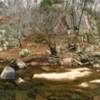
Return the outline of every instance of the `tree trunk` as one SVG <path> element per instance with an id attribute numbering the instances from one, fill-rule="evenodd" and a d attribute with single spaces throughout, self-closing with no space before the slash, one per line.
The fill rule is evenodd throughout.
<path id="1" fill-rule="evenodd" d="M 80 31 L 80 27 L 82 19 L 86 5 L 88 1 L 89 0 L 85 0 L 83 6 L 81 13 L 81 15 L 79 19 L 78 28 L 78 34 Z"/>
<path id="2" fill-rule="evenodd" d="M 84 16 L 86 25 L 89 31 L 91 32 L 91 28 L 92 30 L 90 23 L 89 24 L 89 19 L 87 15 Z"/>

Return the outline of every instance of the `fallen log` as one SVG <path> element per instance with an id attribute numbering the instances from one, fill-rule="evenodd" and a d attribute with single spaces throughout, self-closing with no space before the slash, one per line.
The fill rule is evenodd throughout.
<path id="1" fill-rule="evenodd" d="M 73 61 L 80 65 L 83 65 L 83 63 L 82 63 L 76 59 L 73 59 Z"/>

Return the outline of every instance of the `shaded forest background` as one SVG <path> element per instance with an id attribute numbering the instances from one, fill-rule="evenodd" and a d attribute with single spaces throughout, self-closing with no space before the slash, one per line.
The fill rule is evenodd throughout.
<path id="1" fill-rule="evenodd" d="M 57 34 L 61 35 L 62 34 L 66 34 L 66 36 L 76 35 L 76 37 L 80 37 L 81 39 L 81 41 L 91 42 L 91 39 L 95 38 L 94 41 L 100 45 L 99 43 L 100 39 L 100 9 L 99 4 L 100 6 L 100 0 L 2 0 L 0 2 L 0 26 L 0 39 L 1 43 L 0 47 L 8 48 L 15 47 L 20 47 L 21 45 L 21 40 L 24 38 L 33 34 L 40 34 L 40 33 L 47 36 L 47 40 L 51 41 L 50 37 L 53 37 L 49 35 L 52 34 Z"/>

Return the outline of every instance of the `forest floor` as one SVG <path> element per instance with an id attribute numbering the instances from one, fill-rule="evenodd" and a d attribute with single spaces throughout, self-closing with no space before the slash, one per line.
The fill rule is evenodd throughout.
<path id="1" fill-rule="evenodd" d="M 24 41 L 23 43 L 23 47 L 21 48 L 14 48 L 10 49 L 0 52 L 0 59 L 9 59 L 16 58 L 20 58 L 19 53 L 21 50 L 22 49 L 26 49 L 26 48 L 30 50 L 32 53 L 32 54 L 39 55 L 44 55 L 45 53 L 43 49 L 48 47 L 46 46 L 48 45 L 41 45 L 43 44 L 38 45 L 40 44 L 35 44 L 29 41 Z"/>
<path id="2" fill-rule="evenodd" d="M 5 51 L 0 52 L 0 62 L 2 63 L 3 60 L 7 60 L 9 61 L 12 59 L 20 59 L 24 61 L 27 61 L 31 59 L 31 56 L 25 57 L 24 58 L 19 56 L 19 52 L 23 49 L 29 49 L 32 53 L 32 55 L 36 56 L 36 58 L 30 62 L 27 63 L 28 67 L 28 68 L 23 70 L 19 70 L 17 73 L 23 79 L 28 83 L 24 83 L 21 85 L 19 86 L 23 89 L 26 88 L 26 91 L 34 89 L 30 86 L 30 84 L 37 89 L 38 92 L 36 98 L 37 98 L 36 100 L 48 100 L 43 98 L 46 97 L 51 98 L 56 98 L 55 100 L 59 100 L 59 98 L 63 98 L 60 100 L 84 100 L 82 99 L 72 99 L 75 97 L 76 98 L 75 94 L 76 96 L 77 94 L 77 98 L 89 97 L 91 97 L 97 95 L 97 97 L 100 93 L 99 89 L 100 89 L 100 69 L 91 68 L 91 66 L 83 66 L 83 68 L 80 66 L 75 67 L 67 66 L 59 66 L 61 67 L 55 66 L 50 66 L 48 62 L 47 61 L 48 54 L 46 53 L 44 49 L 49 47 L 45 44 L 37 44 L 33 42 L 26 39 L 22 42 L 23 46 L 22 48 L 17 48 L 9 49 Z M 66 80 L 62 81 L 50 81 L 54 78 L 61 80 L 60 77 L 65 77 Z M 62 56 L 66 57 L 70 57 L 74 54 L 72 52 L 69 52 L 65 55 Z M 83 73 L 86 72 L 88 75 L 80 77 L 76 79 L 77 75 L 79 76 L 80 72 L 83 76 Z M 75 77 L 75 80 L 72 80 L 68 81 L 68 77 L 69 79 L 70 77 L 74 78 Z M 0 84 L 5 87 L 7 83 L 6 81 L 4 85 L 2 81 Z M 76 71 L 80 69 L 83 69 L 79 72 L 76 72 Z M 41 78 L 36 78 L 36 75 L 40 77 Z M 100 100 L 100 96 L 99 99 L 93 99 L 96 100 Z M 17 97 L 18 99 L 15 100 L 21 100 Z M 90 100 L 88 99 L 84 99 L 85 100 Z M 27 94 L 28 93 L 24 94 L 27 95 Z M 23 95 L 22 93 L 21 96 Z M 23 100 L 25 99 L 20 99 Z M 98 49 L 97 51 L 99 51 Z M 2 67 L 1 69 L 3 69 Z M 74 74 L 75 71 L 75 75 Z M 44 73 L 44 77 L 43 75 Z M 42 78 L 41 76 L 42 74 Z M 35 79 L 34 77 L 35 75 Z M 41 98 L 42 95 L 42 99 Z M 31 100 L 30 98 L 29 100 Z M 53 100 L 55 99 L 51 99 Z M 84 70 L 85 68 L 85 71 Z M 15 87 L 14 88 L 15 90 Z M 11 91 L 12 93 L 12 90 Z M 19 94 L 19 91 L 18 92 Z M 68 99 L 65 99 L 66 98 Z"/>

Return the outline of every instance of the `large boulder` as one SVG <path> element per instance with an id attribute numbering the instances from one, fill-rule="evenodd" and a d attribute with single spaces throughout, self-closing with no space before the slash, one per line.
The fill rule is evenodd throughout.
<path id="1" fill-rule="evenodd" d="M 9 66 L 6 66 L 2 72 L 0 76 L 1 79 L 15 79 L 15 69 Z"/>

